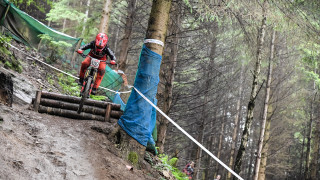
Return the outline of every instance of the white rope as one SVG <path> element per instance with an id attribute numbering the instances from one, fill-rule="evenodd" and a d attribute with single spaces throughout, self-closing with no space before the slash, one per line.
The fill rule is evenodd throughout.
<path id="1" fill-rule="evenodd" d="M 159 45 L 164 46 L 164 43 L 162 41 L 155 39 L 146 39 L 145 38 L 144 43 L 154 43 Z"/>
<path id="2" fill-rule="evenodd" d="M 231 169 L 215 156 L 201 144 L 196 140 L 189 134 L 177 124 L 161 110 L 156 106 L 147 98 L 138 90 L 133 86 L 129 85 L 127 86 L 130 88 L 134 88 L 137 93 L 141 96 L 151 105 L 158 111 L 168 120 L 175 126 L 190 139 L 195 143 L 203 150 L 207 153 L 214 159 L 231 173 L 235 176 L 240 180 L 245 180 L 242 178 L 236 173 Z M 79 78 L 74 76 L 71 74 L 65 72 L 48 64 L 30 55 L 25 53 L 16 47 L 8 43 L 5 43 L 11 46 L 13 48 L 19 51 L 35 60 L 44 64 L 49 67 L 54 69 L 62 73 L 72 77 L 76 79 L 80 79 Z M 130 93 L 131 91 L 118 92 L 104 87 L 98 87 L 115 93 L 121 94 L 119 93 Z M 151 43 L 149 42 L 144 42 L 147 43 Z M 148 40 L 150 39 L 147 39 L 144 41 Z"/>
<path id="3" fill-rule="evenodd" d="M 162 111 L 156 106 L 147 98 L 138 90 L 134 87 L 133 86 L 129 86 L 130 88 L 134 88 L 137 93 L 141 96 L 151 105 L 158 111 L 168 120 L 175 126 L 190 139 L 195 143 L 203 150 L 208 154 L 214 159 L 231 173 L 235 176 L 240 180 L 245 180 L 242 178 L 236 173 L 231 169 L 215 156 L 201 144 L 189 134 L 182 128 L 177 124 L 169 117 Z"/>
<path id="4" fill-rule="evenodd" d="M 18 48 L 8 43 L 5 44 L 7 44 L 13 48 L 19 51 L 35 60 L 41 63 L 42 63 L 47 66 L 55 70 L 71 77 L 76 78 L 74 79 L 79 79 L 79 78 L 73 75 L 63 71 L 55 67 L 40 60 L 24 52 Z M 113 92 L 119 94 L 125 93 L 129 93 L 132 91 L 125 91 L 121 92 L 115 91 L 111 89 L 106 88 L 101 86 L 99 86 L 99 88 L 110 91 L 111 92 Z"/>

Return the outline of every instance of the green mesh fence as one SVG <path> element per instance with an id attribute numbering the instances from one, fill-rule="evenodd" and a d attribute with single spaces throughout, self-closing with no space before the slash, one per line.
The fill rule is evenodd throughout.
<path id="1" fill-rule="evenodd" d="M 41 39 L 37 36 L 40 34 L 47 34 L 53 38 L 58 41 L 64 41 L 69 43 L 75 46 L 81 38 L 75 38 L 57 31 L 47 26 L 20 10 L 7 0 L 0 0 L 1 10 L 1 25 L 7 29 L 18 38 L 17 40 L 21 41 L 30 46 L 34 47 L 38 47 Z"/>
<path id="2" fill-rule="evenodd" d="M 7 0 L 0 0 L 0 25 L 5 29 L 5 33 L 8 34 L 18 41 L 22 42 L 27 45 L 37 49 L 45 57 L 49 57 L 58 52 L 53 52 L 51 48 L 46 44 L 47 39 L 40 38 L 41 35 L 45 35 L 53 40 L 51 41 L 61 42 L 61 44 L 68 44 L 68 48 L 67 46 L 63 48 L 63 52 L 61 56 L 59 56 L 58 61 L 65 63 L 71 64 L 74 69 L 78 71 L 80 67 L 81 63 L 83 59 L 78 56 L 78 61 L 71 63 L 72 56 L 77 47 L 77 45 L 81 39 L 70 36 L 55 30 L 47 26 L 20 10 Z M 105 75 L 100 86 L 102 86 L 116 91 L 119 90 L 123 81 L 120 75 L 115 72 L 109 67 L 107 66 Z M 106 90 L 106 95 L 113 101 L 115 94 Z M 81 44 L 84 45 L 83 41 Z"/>

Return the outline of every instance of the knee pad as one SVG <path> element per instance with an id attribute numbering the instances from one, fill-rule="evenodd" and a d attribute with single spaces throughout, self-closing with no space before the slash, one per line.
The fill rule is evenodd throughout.
<path id="1" fill-rule="evenodd" d="M 100 71 L 99 72 L 99 73 L 102 77 L 105 73 L 105 69 L 104 69 Z"/>

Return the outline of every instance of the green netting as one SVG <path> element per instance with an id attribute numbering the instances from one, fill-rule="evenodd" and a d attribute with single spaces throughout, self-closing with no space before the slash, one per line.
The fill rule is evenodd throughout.
<path id="1" fill-rule="evenodd" d="M 121 88 L 121 83 L 122 85 L 123 81 L 122 77 L 110 68 L 111 67 L 106 66 L 106 73 L 100 85 L 101 86 L 117 91 Z M 115 93 L 110 91 L 105 91 L 107 97 L 113 101 L 114 101 Z"/>
<path id="2" fill-rule="evenodd" d="M 47 34 L 52 37 L 57 41 L 65 41 L 75 46 L 81 38 L 75 38 L 57 31 L 47 26 L 20 10 L 7 0 L 1 0 L 0 5 L 1 3 L 1 25 L 5 27 L 12 33 L 22 41 L 27 44 L 33 47 L 37 47 L 41 39 L 37 36 L 40 34 Z M 10 7 L 8 12 L 5 17 L 5 11 L 8 6 Z"/>
<path id="3" fill-rule="evenodd" d="M 49 57 L 56 52 L 53 53 L 52 49 L 46 44 L 47 42 L 39 37 L 39 35 L 47 35 L 52 38 L 53 41 L 60 42 L 64 42 L 72 45 L 71 46 L 63 49 L 64 52 L 60 55 L 58 60 L 62 61 L 62 63 L 71 64 L 72 55 L 78 43 L 82 39 L 72 37 L 68 35 L 55 30 L 47 26 L 20 10 L 7 0 L 0 0 L 0 25 L 6 29 L 6 33 L 10 35 L 15 39 L 25 44 L 34 48 L 38 49 L 41 54 L 45 57 Z M 102 81 L 101 86 L 111 89 L 116 91 L 119 90 L 123 81 L 120 75 L 115 72 L 109 67 L 106 68 L 106 73 Z M 78 61 L 74 62 L 71 66 L 78 71 L 81 64 L 80 64 L 83 59 L 78 57 Z M 115 94 L 109 91 L 106 91 L 106 95 L 113 101 Z M 82 45 L 84 44 L 82 41 Z"/>

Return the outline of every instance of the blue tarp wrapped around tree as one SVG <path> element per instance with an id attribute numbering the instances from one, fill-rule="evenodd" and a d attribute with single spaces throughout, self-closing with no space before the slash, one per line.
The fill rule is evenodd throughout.
<path id="1" fill-rule="evenodd" d="M 155 127 L 156 123 L 156 110 L 144 99 L 133 89 L 129 98 L 123 115 L 118 122 L 118 123 L 129 135 L 135 139 L 144 146 L 150 145 L 154 145 L 155 143 L 152 137 L 152 133 Z M 152 51 L 144 45 L 143 46 L 140 56 L 138 68 L 135 79 L 134 86 L 136 88 L 146 96 L 149 100 L 155 104 L 157 103 L 156 95 L 157 91 L 157 87 L 159 82 L 159 74 L 162 56 Z"/>

